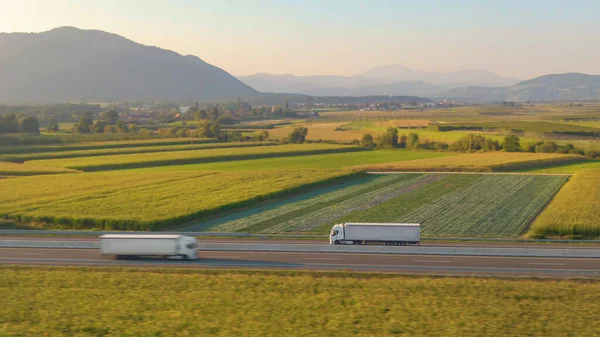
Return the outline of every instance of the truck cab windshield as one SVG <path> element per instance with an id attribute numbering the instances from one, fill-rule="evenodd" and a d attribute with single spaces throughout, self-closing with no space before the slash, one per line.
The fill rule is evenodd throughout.
<path id="1" fill-rule="evenodd" d="M 333 231 L 332 231 L 331 235 L 332 237 L 337 235 L 339 232 L 340 231 L 335 230 Z"/>

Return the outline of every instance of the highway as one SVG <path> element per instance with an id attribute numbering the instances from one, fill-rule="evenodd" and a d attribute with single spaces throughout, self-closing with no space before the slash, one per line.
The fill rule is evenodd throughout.
<path id="1" fill-rule="evenodd" d="M 278 252 L 216 251 L 200 251 L 196 261 L 184 261 L 152 259 L 146 259 L 127 261 L 117 261 L 110 257 L 102 257 L 98 249 L 56 249 L 34 248 L 0 248 L 0 264 L 9 265 L 94 266 L 111 266 L 190 268 L 282 269 L 293 270 L 380 272 L 431 275 L 461 275 L 520 277 L 568 278 L 600 278 L 600 259 L 570 258 L 491 257 L 473 256 L 372 254 L 350 253 L 312 253 Z"/>
<path id="2" fill-rule="evenodd" d="M 530 243 L 508 242 L 446 241 L 429 241 L 425 238 L 421 245 L 427 247 L 472 247 L 519 248 L 530 248 L 561 249 L 565 248 L 574 249 L 581 249 L 600 248 L 600 243 Z M 272 244 L 329 244 L 327 240 L 305 239 L 264 239 L 256 238 L 252 239 L 244 238 L 201 238 L 202 242 L 215 243 L 249 243 Z M 99 241 L 98 236 L 37 236 L 25 235 L 23 236 L 11 235 L 0 236 L 0 240 L 15 240 L 38 241 L 51 241 L 55 242 L 66 241 Z"/>

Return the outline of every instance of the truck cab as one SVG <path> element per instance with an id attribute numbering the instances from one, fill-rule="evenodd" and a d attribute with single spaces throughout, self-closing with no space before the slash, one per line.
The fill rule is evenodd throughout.
<path id="1" fill-rule="evenodd" d="M 330 238 L 330 244 L 341 244 L 344 239 L 344 229 L 342 224 L 336 224 L 338 225 L 334 225 L 331 231 Z"/>

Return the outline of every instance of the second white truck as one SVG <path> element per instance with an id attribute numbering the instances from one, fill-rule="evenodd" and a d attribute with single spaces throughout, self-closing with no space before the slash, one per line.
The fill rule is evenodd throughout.
<path id="1" fill-rule="evenodd" d="M 145 256 L 150 256 L 166 258 L 175 258 L 189 260 L 196 260 L 197 248 L 196 238 L 180 235 L 163 235 L 141 234 L 108 234 L 100 236 L 100 246 L 102 255 L 113 255 L 117 259 L 130 259 Z"/>
<path id="2" fill-rule="evenodd" d="M 385 245 L 397 246 L 411 244 L 419 245 L 420 241 L 420 224 L 404 223 L 345 223 L 334 225 L 331 231 L 330 238 L 330 244 L 338 245 L 341 244 L 355 244 L 382 243 Z"/>

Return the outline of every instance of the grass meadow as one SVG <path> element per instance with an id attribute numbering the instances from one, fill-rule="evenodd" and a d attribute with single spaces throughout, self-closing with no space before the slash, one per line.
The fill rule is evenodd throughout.
<path id="1" fill-rule="evenodd" d="M 600 332 L 600 321 L 596 318 L 600 308 L 600 283 L 587 281 L 437 277 L 341 273 L 241 271 L 211 271 L 97 268 L 23 268 L 2 266 L 0 270 L 0 295 L 2 299 L 0 335 L 9 336 L 311 336 L 538 336 L 542 337 L 597 336 Z"/>

